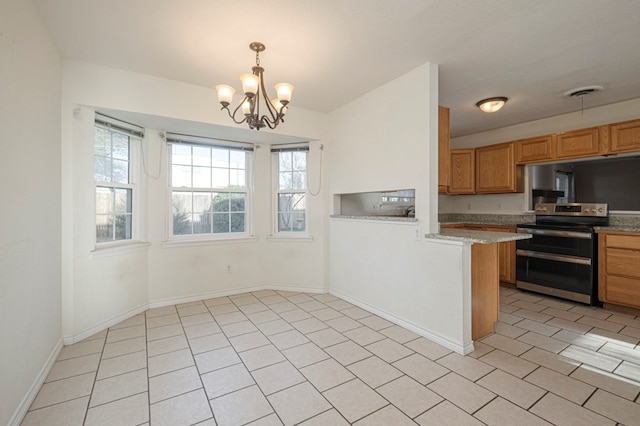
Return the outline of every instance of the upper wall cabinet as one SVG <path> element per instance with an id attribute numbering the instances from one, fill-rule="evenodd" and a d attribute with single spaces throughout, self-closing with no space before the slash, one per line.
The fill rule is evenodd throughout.
<path id="1" fill-rule="evenodd" d="M 612 124 L 609 127 L 609 134 L 610 138 L 609 149 L 609 153 L 616 153 L 640 151 L 640 120 L 634 120 L 630 121 Z"/>
<path id="2" fill-rule="evenodd" d="M 448 192 L 448 188 L 450 184 L 450 113 L 448 108 L 439 105 L 438 114 L 438 127 L 439 131 L 438 146 L 438 192 L 444 194 Z"/>
<path id="3" fill-rule="evenodd" d="M 481 147 L 475 149 L 475 155 L 476 193 L 496 193 L 523 192 L 524 184 L 524 179 L 523 166 L 516 165 L 515 158 L 515 146 L 514 142 L 505 143 Z"/>
<path id="4" fill-rule="evenodd" d="M 473 194 L 475 191 L 475 177 L 474 168 L 475 164 L 474 159 L 474 149 L 452 149 L 450 152 L 450 184 L 448 194 Z"/>
<path id="5" fill-rule="evenodd" d="M 531 138 L 515 141 L 516 157 L 517 164 L 523 164 L 537 162 L 548 161 L 553 159 L 553 146 L 552 144 L 553 136 L 551 135 Z"/>
<path id="6" fill-rule="evenodd" d="M 555 135 L 555 159 L 576 158 L 601 155 L 607 153 L 607 147 L 608 125 L 567 132 L 559 133 Z"/>

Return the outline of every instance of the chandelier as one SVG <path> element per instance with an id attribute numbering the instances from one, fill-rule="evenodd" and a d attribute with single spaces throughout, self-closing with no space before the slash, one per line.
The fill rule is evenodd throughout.
<path id="1" fill-rule="evenodd" d="M 260 66 L 259 53 L 265 50 L 265 45 L 259 42 L 252 42 L 248 47 L 256 53 L 256 64 L 252 69 L 252 74 L 244 74 L 240 76 L 244 98 L 231 113 L 229 106 L 232 102 L 235 89 L 227 85 L 216 85 L 219 102 L 236 124 L 248 123 L 249 128 L 259 130 L 266 126 L 274 130 L 284 119 L 294 86 L 286 83 L 279 83 L 275 85 L 277 98 L 270 99 L 266 91 L 263 78 L 264 68 Z M 260 104 L 261 97 L 266 108 L 265 112 L 261 117 Z M 235 118 L 240 109 L 244 117 Z"/>

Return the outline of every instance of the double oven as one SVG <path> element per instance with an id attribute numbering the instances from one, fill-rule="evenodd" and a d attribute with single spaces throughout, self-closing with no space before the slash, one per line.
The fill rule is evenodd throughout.
<path id="1" fill-rule="evenodd" d="M 531 235 L 531 239 L 517 240 L 516 245 L 516 287 L 522 289 L 541 293 L 592 305 L 598 305 L 597 290 L 597 233 L 593 230 L 597 226 L 608 226 L 608 204 L 587 203 L 542 203 L 535 206 L 536 223 L 530 224 L 522 224 L 517 226 L 517 232 Z"/>

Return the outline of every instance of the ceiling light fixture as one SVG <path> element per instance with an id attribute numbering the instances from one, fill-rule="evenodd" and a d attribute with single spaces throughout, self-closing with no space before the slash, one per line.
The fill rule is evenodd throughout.
<path id="1" fill-rule="evenodd" d="M 259 53 L 265 50 L 265 45 L 259 42 L 252 42 L 248 47 L 256 53 L 256 64 L 252 69 L 252 74 L 244 74 L 240 76 L 244 98 L 232 112 L 229 108 L 236 90 L 232 87 L 227 85 L 216 85 L 219 102 L 236 124 L 247 123 L 251 129 L 259 130 L 266 126 L 274 130 L 282 122 L 290 101 L 294 86 L 286 83 L 279 83 L 274 86 L 278 97 L 270 100 L 265 89 L 263 76 L 264 68 L 260 66 Z M 262 97 L 268 113 L 260 116 L 260 101 Z M 236 113 L 241 109 L 244 116 L 241 120 L 236 118 Z"/>
<path id="2" fill-rule="evenodd" d="M 509 99 L 506 97 L 494 97 L 490 98 L 484 99 L 476 103 L 476 106 L 481 110 L 486 113 L 492 113 L 497 111 L 501 109 L 507 101 Z"/>

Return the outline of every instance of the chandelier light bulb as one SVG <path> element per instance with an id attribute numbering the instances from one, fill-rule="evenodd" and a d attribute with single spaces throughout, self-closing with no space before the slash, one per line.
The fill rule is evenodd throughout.
<path id="1" fill-rule="evenodd" d="M 232 103 L 233 97 L 235 90 L 233 87 L 226 85 L 217 85 L 216 90 L 218 95 L 218 99 L 220 103 L 227 106 Z"/>
<path id="2" fill-rule="evenodd" d="M 258 91 L 259 83 L 259 79 L 257 75 L 251 74 L 242 74 L 240 77 L 242 84 L 243 91 L 246 96 L 251 97 L 255 96 Z"/>
<path id="3" fill-rule="evenodd" d="M 251 115 L 251 102 L 248 100 L 247 100 L 243 102 L 242 107 L 242 111 L 245 116 L 247 116 Z"/>
<path id="4" fill-rule="evenodd" d="M 272 106 L 275 108 L 276 112 L 282 115 L 283 116 L 286 114 L 288 107 L 287 107 L 277 99 L 272 99 L 271 102 Z"/>
<path id="5" fill-rule="evenodd" d="M 276 91 L 278 100 L 284 105 L 288 104 L 290 102 L 294 86 L 290 84 L 286 83 L 279 83 L 274 86 Z"/>

